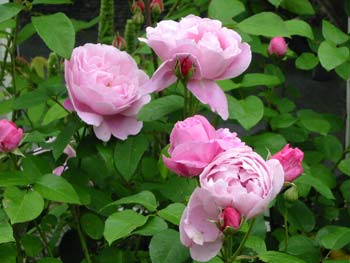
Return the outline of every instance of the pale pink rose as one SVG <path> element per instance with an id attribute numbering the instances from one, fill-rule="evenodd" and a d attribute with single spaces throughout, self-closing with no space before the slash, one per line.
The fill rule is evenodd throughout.
<path id="1" fill-rule="evenodd" d="M 284 181 L 284 174 L 282 166 L 277 160 L 273 159 L 265 161 L 249 147 L 244 146 L 230 149 L 217 156 L 203 171 L 200 175 L 200 183 L 201 187 L 209 191 L 216 198 L 216 202 L 223 207 L 233 207 L 243 216 L 247 219 L 254 217 L 266 209 L 270 203 L 280 191 Z"/>
<path id="2" fill-rule="evenodd" d="M 273 38 L 272 38 L 269 44 L 268 49 L 268 53 L 271 55 L 276 55 L 280 57 L 284 56 L 287 51 L 287 45 L 284 38 L 282 37 L 275 37 Z"/>
<path id="3" fill-rule="evenodd" d="M 23 131 L 21 128 L 17 128 L 16 124 L 6 119 L 2 119 L 1 121 L 0 119 L 0 152 L 8 152 L 13 150 L 17 148 L 23 136 Z"/>
<path id="4" fill-rule="evenodd" d="M 282 150 L 273 155 L 270 159 L 277 159 L 282 165 L 285 175 L 285 181 L 291 182 L 293 181 L 299 176 L 303 173 L 302 161 L 304 157 L 304 153 L 298 148 L 290 148 L 289 144 L 287 144 Z"/>
<path id="5" fill-rule="evenodd" d="M 70 60 L 65 60 L 65 78 L 70 100 L 65 102 L 65 106 L 69 109 L 75 110 L 80 118 L 89 125 L 93 125 L 96 136 L 103 141 L 108 141 L 112 135 L 120 139 L 124 140 L 130 135 L 134 135 L 140 132 L 143 124 L 135 118 L 141 107 L 150 101 L 150 97 L 141 86 L 148 80 L 148 77 L 142 70 L 138 69 L 137 64 L 130 55 L 111 46 L 99 44 L 85 44 L 85 45 L 74 49 Z"/>
<path id="6" fill-rule="evenodd" d="M 201 188 L 196 188 L 192 194 L 188 204 L 184 211 L 180 221 L 180 226 L 179 226 L 181 242 L 187 247 L 189 247 L 191 256 L 194 260 L 205 262 L 216 256 L 222 247 L 223 241 L 223 234 L 218 227 L 220 218 L 221 208 L 215 202 L 210 192 Z"/>
<path id="7" fill-rule="evenodd" d="M 223 220 L 222 230 L 224 230 L 228 227 L 230 227 L 236 230 L 239 229 L 241 222 L 241 216 L 237 210 L 235 208 L 231 207 L 227 207 L 222 211 L 221 215 L 221 219 Z"/>
<path id="8" fill-rule="evenodd" d="M 183 120 L 176 123 L 170 135 L 170 147 L 168 151 L 170 158 L 163 156 L 163 160 L 165 164 L 169 169 L 178 174 L 184 176 L 198 176 L 208 164 L 220 153 L 230 148 L 244 145 L 236 135 L 236 133 L 230 133 L 228 129 L 220 129 L 216 131 L 214 127 L 209 123 L 205 117 L 198 115 Z"/>
<path id="9" fill-rule="evenodd" d="M 250 47 L 247 43 L 243 43 L 239 34 L 232 30 L 222 26 L 220 21 L 207 18 L 201 18 L 190 14 L 179 22 L 168 20 L 160 21 L 155 28 L 149 26 L 146 30 L 147 39 L 140 38 L 140 40 L 147 43 L 155 52 L 163 62 L 162 64 L 153 75 L 147 85 L 150 91 L 161 91 L 176 81 L 179 74 L 187 81 L 187 87 L 198 100 L 210 106 L 211 110 L 217 112 L 225 121 L 228 117 L 228 106 L 225 94 L 214 81 L 236 77 L 246 70 L 250 63 L 251 59 L 251 52 Z"/>

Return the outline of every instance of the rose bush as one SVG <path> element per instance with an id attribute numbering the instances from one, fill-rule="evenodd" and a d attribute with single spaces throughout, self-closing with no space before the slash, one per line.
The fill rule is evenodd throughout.
<path id="1" fill-rule="evenodd" d="M 103 141 L 108 141 L 112 135 L 120 139 L 125 140 L 128 136 L 138 134 L 142 127 L 142 123 L 135 118 L 141 107 L 150 101 L 150 97 L 146 92 L 143 86 L 148 79 L 148 77 L 137 65 L 130 55 L 111 46 L 96 44 L 87 44 L 74 49 L 70 60 L 65 60 L 65 76 L 69 97 L 65 104 L 66 108 L 76 111 L 79 117 L 86 123 L 93 126 L 96 136 Z"/>

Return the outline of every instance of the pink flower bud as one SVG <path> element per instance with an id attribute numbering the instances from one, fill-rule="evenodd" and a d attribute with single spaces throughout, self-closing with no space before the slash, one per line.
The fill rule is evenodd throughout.
<path id="1" fill-rule="evenodd" d="M 283 37 L 274 37 L 270 42 L 269 46 L 268 47 L 268 53 L 271 55 L 276 55 L 280 57 L 284 56 L 287 51 L 287 45 Z"/>
<path id="2" fill-rule="evenodd" d="M 150 3 L 150 8 L 152 13 L 157 14 L 159 15 L 163 10 L 164 8 L 163 1 L 161 0 L 152 0 L 151 5 Z"/>
<path id="3" fill-rule="evenodd" d="M 143 13 L 145 9 L 145 5 L 143 1 L 141 0 L 137 0 L 133 2 L 131 9 L 132 13 L 140 12 Z"/>
<path id="4" fill-rule="evenodd" d="M 21 128 L 17 128 L 16 124 L 11 121 L 4 119 L 0 121 L 0 152 L 8 152 L 13 150 L 18 147 L 19 144 L 22 139 L 23 135 L 23 131 Z"/>
<path id="5" fill-rule="evenodd" d="M 176 76 L 181 79 L 186 79 L 186 80 L 190 79 L 194 72 L 194 65 L 192 61 L 189 57 L 184 57 L 186 58 L 178 59 L 175 69 L 176 75 Z"/>
<path id="6" fill-rule="evenodd" d="M 55 168 L 52 172 L 52 174 L 54 174 L 58 176 L 61 176 L 64 171 L 65 171 L 66 167 L 62 165 L 63 166 L 59 166 Z"/>
<path id="7" fill-rule="evenodd" d="M 126 41 L 123 37 L 119 35 L 119 32 L 114 38 L 112 44 L 112 45 L 120 50 L 125 50 L 127 45 L 126 42 Z"/>
<path id="8" fill-rule="evenodd" d="M 290 148 L 288 143 L 282 150 L 278 152 L 269 159 L 278 159 L 281 164 L 283 168 L 285 175 L 284 174 L 285 181 L 291 182 L 294 180 L 303 173 L 302 162 L 304 155 L 304 154 L 300 149 L 296 148 Z"/>
<path id="9" fill-rule="evenodd" d="M 223 223 L 222 230 L 224 230 L 228 227 L 230 227 L 236 230 L 239 229 L 241 221 L 241 217 L 238 211 L 232 207 L 227 207 L 222 211 L 221 216 L 222 220 L 223 218 Z"/>

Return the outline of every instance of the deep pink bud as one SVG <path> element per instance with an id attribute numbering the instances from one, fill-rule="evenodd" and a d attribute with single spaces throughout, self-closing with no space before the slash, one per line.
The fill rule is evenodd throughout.
<path id="1" fill-rule="evenodd" d="M 224 230 L 228 227 L 230 227 L 236 230 L 239 229 L 241 221 L 241 217 L 238 211 L 232 207 L 227 207 L 222 211 L 221 216 L 222 220 L 223 218 L 223 223 L 222 230 Z"/>
<path id="2" fill-rule="evenodd" d="M 119 32 L 114 38 L 112 44 L 112 45 L 120 50 L 125 50 L 127 45 L 126 46 L 126 41 L 123 37 L 119 35 Z"/>
<path id="3" fill-rule="evenodd" d="M 151 12 L 155 14 L 159 14 L 163 11 L 164 7 L 163 2 L 162 0 L 152 0 L 151 4 L 150 5 Z"/>
<path id="4" fill-rule="evenodd" d="M 18 147 L 19 144 L 22 139 L 23 135 L 23 131 L 21 128 L 17 128 L 16 124 L 6 119 L 2 119 L 4 120 L 0 120 L 0 152 L 8 152 L 13 150 Z"/>
<path id="5" fill-rule="evenodd" d="M 190 57 L 186 57 L 184 58 L 178 59 L 175 69 L 175 73 L 178 78 L 185 79 L 187 80 L 191 78 L 194 72 L 194 65 Z"/>
<path id="6" fill-rule="evenodd" d="M 137 0 L 133 2 L 131 9 L 132 13 L 140 12 L 143 13 L 145 9 L 145 5 L 143 1 L 141 0 Z"/>
<path id="7" fill-rule="evenodd" d="M 280 57 L 284 56 L 287 51 L 287 45 L 283 37 L 274 37 L 270 42 L 270 43 L 268 47 L 268 53 L 271 55 L 275 54 L 276 55 Z"/>
<path id="8" fill-rule="evenodd" d="M 294 180 L 303 173 L 302 162 L 304 155 L 304 154 L 300 149 L 296 148 L 290 148 L 288 143 L 282 150 L 278 152 L 269 159 L 275 159 L 279 160 L 282 165 L 285 175 L 284 174 L 285 180 L 286 181 L 291 182 Z"/>

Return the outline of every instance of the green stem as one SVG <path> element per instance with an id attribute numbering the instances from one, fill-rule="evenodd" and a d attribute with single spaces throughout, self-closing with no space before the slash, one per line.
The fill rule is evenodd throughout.
<path id="1" fill-rule="evenodd" d="M 20 233 L 19 225 L 17 224 L 15 225 L 13 225 L 14 235 L 16 246 L 17 251 L 17 255 L 16 262 L 19 263 L 23 263 L 23 255 L 20 242 L 20 236 L 19 231 Z"/>
<path id="2" fill-rule="evenodd" d="M 183 118 L 185 119 L 187 116 L 188 112 L 187 108 L 188 110 L 188 93 L 189 93 L 185 83 L 183 83 L 184 89 L 184 103 Z"/>
<path id="3" fill-rule="evenodd" d="M 289 239 L 288 223 L 288 211 L 289 210 L 285 209 L 284 216 L 284 220 L 285 236 L 285 250 L 283 251 L 287 251 Z"/>
<path id="4" fill-rule="evenodd" d="M 167 18 L 172 15 L 172 14 L 175 10 L 178 5 L 180 4 L 181 0 L 177 0 L 170 9 L 168 13 L 165 17 L 166 18 Z"/>
<path id="5" fill-rule="evenodd" d="M 13 96 L 16 98 L 18 94 L 17 94 L 16 75 L 16 55 L 17 39 L 19 20 L 19 14 L 17 14 L 15 18 L 15 26 L 13 36 L 11 49 L 10 53 L 11 59 L 11 74 L 12 80 Z M 17 111 L 15 110 L 13 111 L 12 120 L 15 121 L 17 117 Z"/>
<path id="6" fill-rule="evenodd" d="M 40 227 L 37 223 L 38 222 L 34 221 L 35 223 L 36 228 L 42 240 L 42 242 L 43 242 L 47 252 L 50 257 L 53 257 L 53 254 L 47 240 L 45 235 L 42 231 Z"/>
<path id="7" fill-rule="evenodd" d="M 79 217 L 75 206 L 71 206 L 71 210 L 73 217 L 75 221 L 76 226 L 78 233 L 80 241 L 83 251 L 85 258 L 87 263 L 92 263 L 89 253 L 85 238 L 80 226 Z"/>
<path id="8" fill-rule="evenodd" d="M 226 262 L 227 263 L 231 263 L 237 258 L 244 247 L 245 244 L 250 234 L 254 224 L 255 220 L 255 218 L 253 218 L 250 223 L 249 226 L 249 227 L 242 240 L 239 246 L 234 253 Z"/>
<path id="9" fill-rule="evenodd" d="M 10 51 L 10 48 L 11 40 L 9 37 L 7 40 L 7 43 L 5 51 L 4 58 L 1 69 L 0 76 L 0 82 L 3 83 L 3 80 L 5 73 L 6 64 L 8 55 Z"/>

